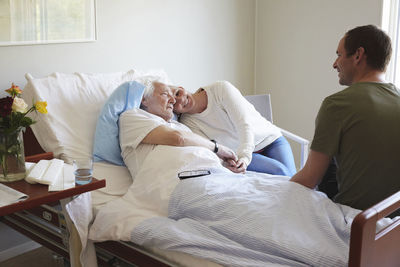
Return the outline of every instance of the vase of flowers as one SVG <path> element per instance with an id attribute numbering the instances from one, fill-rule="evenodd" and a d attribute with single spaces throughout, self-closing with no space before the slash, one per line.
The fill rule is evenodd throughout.
<path id="1" fill-rule="evenodd" d="M 46 115 L 47 111 L 46 107 L 47 103 L 44 101 L 38 101 L 29 108 L 23 99 L 19 97 L 22 93 L 19 87 L 13 84 L 10 89 L 5 90 L 10 96 L 5 97 L 0 99 L 0 182 L 9 182 L 24 179 L 26 174 L 25 166 L 24 147 L 22 132 L 29 126 L 36 122 L 26 115 L 33 111 L 38 111 Z"/>

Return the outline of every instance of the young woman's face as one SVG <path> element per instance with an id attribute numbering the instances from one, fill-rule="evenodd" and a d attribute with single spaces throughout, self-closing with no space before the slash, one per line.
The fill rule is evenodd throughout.
<path id="1" fill-rule="evenodd" d="M 182 87 L 171 87 L 175 100 L 174 108 L 174 112 L 179 113 L 177 114 L 184 113 L 190 113 L 190 112 L 193 108 L 194 104 L 194 100 L 192 94 L 188 92 Z"/>

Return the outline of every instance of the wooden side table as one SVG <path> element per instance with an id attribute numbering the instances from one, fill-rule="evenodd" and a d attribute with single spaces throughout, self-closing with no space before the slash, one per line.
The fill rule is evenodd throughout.
<path id="1" fill-rule="evenodd" d="M 81 247 L 78 233 L 71 219 L 66 211 L 65 207 L 74 197 L 86 192 L 105 187 L 105 180 L 98 180 L 93 178 L 91 183 L 84 185 L 78 185 L 72 188 L 60 191 L 48 192 L 48 186 L 39 184 L 30 184 L 23 180 L 4 184 L 29 196 L 26 200 L 0 207 L 0 220 L 6 224 L 37 242 L 49 248 L 62 256 L 70 258 L 71 266 L 80 266 L 79 256 Z M 26 157 L 26 162 L 37 162 L 42 159 L 53 159 L 53 153 L 45 153 Z M 60 201 L 62 209 L 51 207 Z M 38 219 L 44 221 L 43 225 Z"/>

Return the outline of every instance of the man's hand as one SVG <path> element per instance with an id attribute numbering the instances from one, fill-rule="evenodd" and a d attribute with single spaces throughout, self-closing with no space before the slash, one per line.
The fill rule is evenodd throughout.
<path id="1" fill-rule="evenodd" d="M 326 154 L 311 150 L 306 163 L 304 167 L 289 180 L 310 188 L 313 189 L 319 184 L 323 177 L 327 169 L 332 158 Z"/>

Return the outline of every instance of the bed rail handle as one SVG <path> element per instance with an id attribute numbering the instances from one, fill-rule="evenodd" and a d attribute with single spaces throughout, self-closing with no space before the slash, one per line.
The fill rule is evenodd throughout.
<path id="1" fill-rule="evenodd" d="M 400 218 L 395 218 L 394 221 L 376 234 L 376 227 L 377 221 L 392 213 L 400 208 L 400 190 L 398 192 L 378 203 L 372 207 L 358 214 L 354 219 L 351 228 L 349 267 L 370 266 L 378 266 L 382 267 L 387 266 L 396 266 L 400 261 L 400 248 L 398 244 L 400 237 Z"/>
<path id="2" fill-rule="evenodd" d="M 309 149 L 309 142 L 308 140 L 303 138 L 284 129 L 280 128 L 282 134 L 289 139 L 290 139 L 300 144 L 301 146 L 300 164 L 299 169 L 301 169 L 303 168 L 308 157 Z"/>

